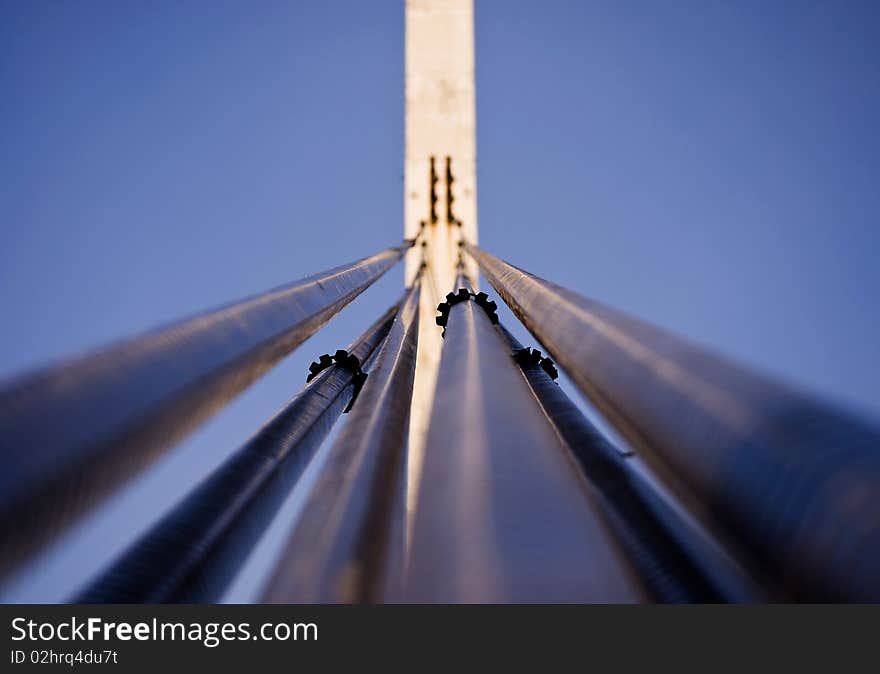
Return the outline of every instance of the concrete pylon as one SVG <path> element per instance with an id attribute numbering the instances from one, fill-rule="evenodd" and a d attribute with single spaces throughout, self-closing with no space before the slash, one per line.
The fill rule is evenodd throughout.
<path id="1" fill-rule="evenodd" d="M 412 405 L 408 472 L 408 508 L 410 515 L 418 489 L 425 439 L 432 406 L 442 343 L 439 328 L 434 322 L 437 305 L 453 287 L 459 251 L 458 243 L 462 236 L 474 244 L 477 240 L 476 173 L 476 128 L 474 62 L 473 0 L 406 0 L 405 149 L 405 187 L 404 202 L 405 238 L 419 237 L 419 242 L 406 257 L 406 281 L 410 283 L 424 262 L 426 266 L 420 308 L 419 344 Z M 468 258 L 465 262 L 469 276 L 476 281 L 476 268 Z"/>

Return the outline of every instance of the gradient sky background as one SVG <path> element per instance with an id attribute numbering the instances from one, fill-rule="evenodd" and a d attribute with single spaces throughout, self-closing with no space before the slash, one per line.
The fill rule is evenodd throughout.
<path id="1" fill-rule="evenodd" d="M 571 1 L 523 2 L 476 0 L 479 224 L 483 247 L 541 276 L 636 314 L 877 418 L 880 414 L 880 322 L 877 312 L 880 193 L 880 4 L 873 2 Z M 402 0 L 66 2 L 0 0 L 0 377 L 370 254 L 402 237 L 404 17 Z M 2 591 L 5 599 L 61 599 L 182 494 L 195 478 L 219 463 L 302 385 L 311 358 L 347 344 L 396 298 L 403 280 L 397 268 L 282 364 L 99 512 L 68 534 L 45 560 Z M 272 556 L 257 552 L 251 570 Z M 292 518 L 296 493 L 284 510 Z M 249 598 L 241 587 L 230 598 Z"/>

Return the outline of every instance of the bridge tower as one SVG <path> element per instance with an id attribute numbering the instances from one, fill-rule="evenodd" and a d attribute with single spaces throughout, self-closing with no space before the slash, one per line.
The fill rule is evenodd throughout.
<path id="1" fill-rule="evenodd" d="M 404 214 L 405 238 L 419 237 L 419 244 L 408 253 L 406 260 L 406 283 L 410 284 L 424 261 L 426 269 L 421 297 L 418 357 L 411 418 L 408 510 L 414 502 L 441 352 L 440 332 L 434 322 L 438 303 L 453 289 L 459 252 L 458 243 L 464 236 L 469 242 L 477 242 L 475 68 L 472 0 L 406 0 L 405 144 L 405 181 Z M 476 282 L 476 266 L 467 256 L 464 263 L 469 277 Z"/>

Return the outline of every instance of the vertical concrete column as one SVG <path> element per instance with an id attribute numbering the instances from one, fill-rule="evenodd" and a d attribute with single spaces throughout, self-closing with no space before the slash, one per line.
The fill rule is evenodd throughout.
<path id="1" fill-rule="evenodd" d="M 412 409 L 408 466 L 408 509 L 412 506 L 417 492 L 424 444 L 436 384 L 441 348 L 440 336 L 435 324 L 436 306 L 453 288 L 459 241 L 463 236 L 470 242 L 477 242 L 476 173 L 476 135 L 473 12 L 473 0 L 406 0 L 405 149 L 405 179 L 404 212 L 406 238 L 421 237 L 406 259 L 406 281 L 411 283 L 423 262 L 427 267 L 421 296 L 419 342 Z M 476 278 L 476 266 L 467 258 L 466 270 L 471 278 Z"/>

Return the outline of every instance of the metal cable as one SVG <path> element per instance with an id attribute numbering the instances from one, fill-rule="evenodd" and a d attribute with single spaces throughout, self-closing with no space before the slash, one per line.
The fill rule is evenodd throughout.
<path id="1" fill-rule="evenodd" d="M 4 458 L 4 470 L 0 474 L 0 577 L 64 529 L 72 520 L 212 414 L 312 334 L 402 258 L 409 243 L 219 309 L 21 377 L 0 389 L 0 452 Z"/>

